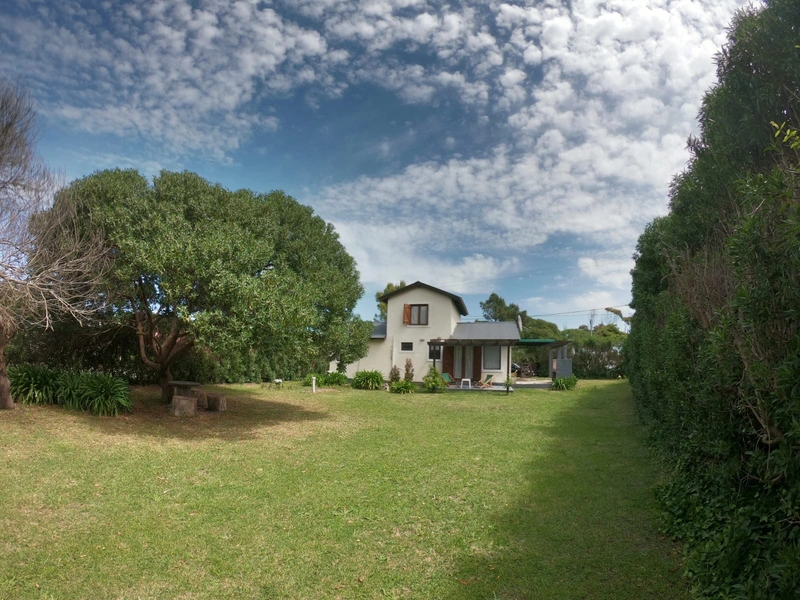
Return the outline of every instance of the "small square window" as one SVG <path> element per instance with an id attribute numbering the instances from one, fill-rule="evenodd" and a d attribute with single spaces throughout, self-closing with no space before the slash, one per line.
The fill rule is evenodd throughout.
<path id="1" fill-rule="evenodd" d="M 429 351 L 428 360 L 441 360 L 441 346 L 429 346 Z"/>
<path id="2" fill-rule="evenodd" d="M 413 342 L 401 342 L 400 347 L 400 351 L 405 352 L 413 352 Z"/>

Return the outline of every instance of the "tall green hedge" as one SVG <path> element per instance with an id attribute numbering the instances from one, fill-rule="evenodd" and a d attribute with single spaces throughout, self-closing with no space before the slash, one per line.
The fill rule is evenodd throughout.
<path id="1" fill-rule="evenodd" d="M 639 240 L 633 279 L 633 306 L 636 310 L 626 348 L 627 367 L 639 411 L 653 443 L 672 470 L 670 478 L 658 491 L 669 531 L 685 542 L 687 569 L 696 597 L 796 599 L 800 588 L 800 178 L 800 149 L 791 132 L 799 128 L 800 88 L 800 1 L 774 0 L 764 8 L 743 10 L 733 21 L 728 43 L 717 58 L 719 83 L 706 95 L 700 117 L 701 134 L 688 143 L 693 156 L 686 171 L 675 178 L 670 192 L 670 214 L 651 223 Z"/>

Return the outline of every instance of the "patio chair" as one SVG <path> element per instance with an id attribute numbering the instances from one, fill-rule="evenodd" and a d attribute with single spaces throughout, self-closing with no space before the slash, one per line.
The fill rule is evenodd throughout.
<path id="1" fill-rule="evenodd" d="M 476 382 L 477 387 L 482 389 L 485 388 L 490 388 L 492 387 L 492 383 L 493 375 L 490 374 L 485 376 L 483 380 Z"/>
<path id="2" fill-rule="evenodd" d="M 451 385 L 456 385 L 456 381 L 451 377 L 449 373 L 443 371 L 442 376 L 442 377 L 445 382 L 448 386 Z"/>

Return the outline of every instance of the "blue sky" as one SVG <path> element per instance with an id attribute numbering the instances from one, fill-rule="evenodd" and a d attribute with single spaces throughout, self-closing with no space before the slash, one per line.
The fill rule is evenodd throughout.
<path id="1" fill-rule="evenodd" d="M 347 250 L 357 259 L 366 293 L 357 310 L 368 319 L 375 313 L 374 293 L 389 281 L 424 282 L 463 295 L 472 317 L 480 316 L 479 302 L 493 292 L 563 327 L 588 323 L 590 309 L 627 305 L 630 299 L 630 271 L 637 237 L 649 221 L 666 212 L 669 181 L 686 163 L 685 138 L 694 131 L 702 94 L 716 81 L 713 57 L 725 39 L 725 30 L 742 0 L 554 0 L 455 2 L 424 0 L 295 0 L 291 1 L 153 0 L 131 1 L 19 0 L 0 3 L 0 74 L 31 88 L 42 122 L 39 153 L 69 180 L 107 167 L 135 168 L 151 176 L 161 169 L 190 170 L 230 188 L 283 189 L 335 225 Z"/>

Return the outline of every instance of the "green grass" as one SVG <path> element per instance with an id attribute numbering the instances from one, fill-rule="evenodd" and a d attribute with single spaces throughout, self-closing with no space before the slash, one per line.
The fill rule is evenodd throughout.
<path id="1" fill-rule="evenodd" d="M 0 503 L 0 598 L 209 598 L 276 598 L 565 599 L 670 599 L 687 597 L 676 547 L 659 535 L 651 489 L 658 475 L 635 425 L 628 384 L 581 382 L 574 392 L 461 393 L 396 395 L 380 391 L 325 390 L 312 396 L 310 388 L 265 389 L 258 386 L 226 386 L 229 411 L 179 419 L 154 402 L 157 389 L 135 390 L 134 414 L 102 419 L 53 407 L 25 406 L 0 414 Z"/>

